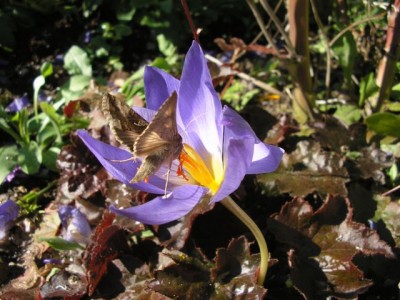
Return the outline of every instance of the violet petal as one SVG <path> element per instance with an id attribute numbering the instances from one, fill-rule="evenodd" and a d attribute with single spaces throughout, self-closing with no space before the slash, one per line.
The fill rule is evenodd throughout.
<path id="1" fill-rule="evenodd" d="M 284 151 L 280 148 L 276 146 L 266 144 L 259 140 L 250 126 L 238 113 L 228 107 L 224 107 L 223 112 L 223 117 L 221 121 L 221 125 L 228 126 L 235 131 L 237 135 L 243 135 L 253 136 L 255 141 L 253 154 L 252 155 L 252 162 L 248 169 L 246 173 L 249 174 L 255 174 L 271 172 L 275 170 L 279 165 L 281 161 Z"/>
<path id="2" fill-rule="evenodd" d="M 260 142 L 255 144 L 254 147 L 252 162 L 246 174 L 258 174 L 271 172 L 275 171 L 278 167 L 282 159 L 283 153 L 284 155 L 284 150 L 279 147 L 271 145 L 268 145 L 260 141 Z"/>
<path id="3" fill-rule="evenodd" d="M 17 97 L 6 107 L 6 111 L 11 112 L 18 112 L 22 110 L 22 109 L 26 107 L 30 104 L 29 100 L 26 95 L 25 95 L 21 97 Z"/>
<path id="4" fill-rule="evenodd" d="M 107 144 L 93 138 L 84 130 L 77 130 L 78 135 L 107 171 L 116 179 L 134 188 L 142 190 L 146 192 L 158 194 L 163 194 L 165 181 L 155 176 L 150 176 L 147 183 L 141 182 L 133 184 L 128 183 L 135 175 L 137 170 L 141 163 L 139 160 L 135 161 L 131 160 L 123 162 L 119 162 L 118 160 L 125 160 L 131 158 L 132 154 L 127 151 Z"/>
<path id="5" fill-rule="evenodd" d="M 160 196 L 144 204 L 120 210 L 112 206 L 111 205 L 110 210 L 117 214 L 136 220 L 145 224 L 156 225 L 164 224 L 178 219 L 184 216 L 192 210 L 208 189 L 194 185 L 186 185 L 174 189 L 173 192 L 166 196 Z"/>
<path id="6" fill-rule="evenodd" d="M 211 155 L 215 157 L 221 156 L 222 134 L 222 127 L 218 125 L 222 109 L 220 101 L 213 87 L 207 64 L 200 46 L 194 41 L 186 56 L 182 75 L 180 88 L 178 94 L 177 123 L 183 130 L 180 134 L 182 135 L 183 141 L 190 145 L 205 159 Z M 207 159 L 204 163 L 208 164 Z"/>
<path id="7" fill-rule="evenodd" d="M 76 208 L 71 206 L 60 206 L 58 212 L 63 226 L 65 230 L 64 237 L 67 241 L 80 243 L 87 244 L 89 241 L 90 236 L 92 232 L 88 221 L 85 215 Z"/>
<path id="8" fill-rule="evenodd" d="M 223 147 L 224 159 L 224 179 L 219 189 L 213 198 L 214 202 L 222 200 L 238 188 L 246 173 L 251 163 L 251 159 L 253 154 L 254 134 L 245 120 L 241 118 L 239 114 L 227 107 L 225 107 L 223 111 L 223 117 L 221 122 L 224 124 L 224 143 Z"/>
<path id="9" fill-rule="evenodd" d="M 19 207 L 15 202 L 11 200 L 7 200 L 7 201 L 1 204 L 0 205 L 0 240 L 4 239 L 6 235 L 8 230 L 10 229 L 13 224 L 13 221 L 18 217 L 20 208 Z"/>
<path id="10" fill-rule="evenodd" d="M 175 78 L 171 75 L 157 68 L 153 67 L 145 67 L 144 76 L 145 89 L 146 101 L 146 107 L 157 111 L 167 98 L 169 98 L 174 91 L 178 91 L 179 87 L 179 80 Z"/>

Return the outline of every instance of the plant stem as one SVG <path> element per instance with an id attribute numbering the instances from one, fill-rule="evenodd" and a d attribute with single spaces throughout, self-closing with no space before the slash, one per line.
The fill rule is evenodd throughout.
<path id="1" fill-rule="evenodd" d="M 258 227 L 252 219 L 235 203 L 231 197 L 227 197 L 220 202 L 239 219 L 247 226 L 254 236 L 258 244 L 260 251 L 260 255 L 261 257 L 259 274 L 257 283 L 262 286 L 265 280 L 268 267 L 269 253 L 266 241 L 262 233 Z"/>

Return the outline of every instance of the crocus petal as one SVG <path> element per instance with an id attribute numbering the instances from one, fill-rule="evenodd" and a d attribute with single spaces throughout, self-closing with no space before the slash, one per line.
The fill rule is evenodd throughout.
<path id="1" fill-rule="evenodd" d="M 254 145 L 254 150 L 253 154 L 252 163 L 248 169 L 247 174 L 257 174 L 271 172 L 275 171 L 279 165 L 281 161 L 282 157 L 285 151 L 279 147 L 271 145 L 268 145 L 260 141 Z"/>
<path id="2" fill-rule="evenodd" d="M 78 135 L 103 166 L 113 177 L 122 182 L 135 188 L 151 193 L 160 194 L 164 193 L 164 185 L 165 181 L 154 176 L 150 176 L 148 183 L 141 182 L 133 184 L 128 183 L 135 175 L 137 170 L 140 165 L 140 162 L 131 160 L 123 162 L 119 161 L 128 159 L 132 157 L 131 153 L 127 151 L 107 144 L 93 138 L 84 130 L 77 130 Z"/>
<path id="3" fill-rule="evenodd" d="M 223 148 L 224 158 L 224 179 L 218 191 L 214 196 L 212 200 L 213 202 L 220 201 L 233 192 L 238 188 L 246 173 L 250 165 L 252 160 L 254 140 L 254 135 L 250 127 L 245 120 L 240 117 L 237 113 L 228 107 L 224 107 L 223 112 L 223 116 L 221 122 L 224 126 L 224 144 Z"/>
<path id="4" fill-rule="evenodd" d="M 154 110 L 141 107 L 133 107 L 134 111 L 136 112 L 148 122 L 150 122 L 153 118 L 157 111 Z"/>
<path id="5" fill-rule="evenodd" d="M 120 210 L 112 206 L 110 208 L 114 213 L 128 217 L 145 224 L 156 225 L 164 224 L 179 219 L 191 211 L 205 193 L 206 193 L 207 189 L 194 185 L 187 185 L 185 186 L 175 188 L 174 191 L 166 196 L 160 196 L 146 203 L 141 205 Z"/>
<path id="6" fill-rule="evenodd" d="M 19 213 L 19 207 L 15 202 L 11 200 L 7 200 L 7 201 L 1 204 L 0 207 L 0 240 L 4 239 L 8 231 L 12 225 L 14 220 L 18 217 Z"/>
<path id="7" fill-rule="evenodd" d="M 214 156 L 216 157 L 221 156 L 222 134 L 222 127 L 217 125 L 221 116 L 222 107 L 219 99 L 213 87 L 208 68 L 202 51 L 199 45 L 194 41 L 186 56 L 178 95 L 177 120 L 178 126 L 184 129 L 181 133 L 184 142 L 190 145 L 196 150 L 210 167 L 210 162 L 207 161 L 207 157 Z"/>
<path id="8" fill-rule="evenodd" d="M 173 92 L 179 90 L 179 80 L 175 78 L 171 75 L 157 68 L 153 67 L 145 67 L 144 76 L 146 103 L 147 108 L 152 109 L 157 111 L 167 98 L 169 98 Z"/>
<path id="9" fill-rule="evenodd" d="M 220 123 L 225 126 L 229 126 L 233 130 L 237 136 L 252 136 L 254 139 L 254 148 L 252 158 L 252 162 L 248 169 L 246 173 L 249 174 L 255 174 L 271 172 L 275 170 L 278 167 L 284 152 L 281 148 L 272 145 L 268 145 L 260 141 L 250 126 L 237 112 L 233 110 L 228 107 L 224 107 L 223 112 L 223 117 Z"/>

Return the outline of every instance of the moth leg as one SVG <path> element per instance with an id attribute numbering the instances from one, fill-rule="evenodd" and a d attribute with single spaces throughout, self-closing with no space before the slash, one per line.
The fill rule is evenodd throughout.
<path id="1" fill-rule="evenodd" d="M 171 171 L 172 163 L 172 158 L 169 163 L 169 165 L 168 170 L 166 176 L 167 174 L 166 180 L 164 192 L 164 196 L 166 196 L 167 192 L 167 189 L 169 180 L 169 176 Z"/>

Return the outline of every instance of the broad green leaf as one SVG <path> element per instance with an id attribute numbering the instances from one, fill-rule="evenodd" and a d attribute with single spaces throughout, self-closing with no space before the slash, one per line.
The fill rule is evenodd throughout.
<path id="1" fill-rule="evenodd" d="M 399 92 L 400 92 L 400 83 L 397 84 L 392 87 L 392 91 Z"/>
<path id="2" fill-rule="evenodd" d="M 154 59 L 151 65 L 166 71 L 170 70 L 171 68 L 170 64 L 168 63 L 166 59 L 161 57 L 158 57 Z"/>
<path id="3" fill-rule="evenodd" d="M 50 247 L 51 247 L 56 250 L 63 251 L 67 250 L 84 249 L 81 245 L 75 242 L 71 242 L 58 237 L 53 237 L 55 238 L 40 238 L 40 241 L 43 241 L 48 243 Z"/>
<path id="4" fill-rule="evenodd" d="M 38 145 L 35 141 L 31 141 L 29 144 L 25 144 L 21 149 L 19 153 L 18 161 L 21 168 L 25 173 L 30 174 L 34 174 L 38 172 L 39 170 L 42 159 L 42 155 L 40 149 Z"/>
<path id="5" fill-rule="evenodd" d="M 400 102 L 390 102 L 392 103 L 388 103 L 385 105 L 387 109 L 393 112 L 400 112 Z"/>
<path id="6" fill-rule="evenodd" d="M 1 160 L 0 167 L 0 184 L 3 182 L 6 177 L 18 164 L 18 149 L 16 145 L 8 145 L 10 146 L 6 146 L 0 147 L 0 162 Z"/>
<path id="7" fill-rule="evenodd" d="M 65 82 L 61 88 L 61 94 L 67 104 L 70 100 L 71 100 L 79 98 L 84 92 L 89 85 L 89 84 L 91 77 L 86 76 L 82 75 L 76 75 L 74 76 L 73 76 Z"/>
<path id="8" fill-rule="evenodd" d="M 88 56 L 86 52 L 79 47 L 74 45 L 68 51 L 65 55 L 64 60 L 64 67 L 68 72 L 71 75 L 84 75 L 90 77 L 92 76 L 92 69 L 90 61 Z"/>
<path id="9" fill-rule="evenodd" d="M 47 125 L 43 127 L 41 127 L 37 135 L 36 139 L 41 149 L 47 148 L 52 143 L 59 138 L 60 134 L 59 129 L 51 123 L 47 123 Z"/>
<path id="10" fill-rule="evenodd" d="M 377 92 L 378 92 L 379 88 L 376 84 L 375 81 L 375 74 L 372 72 L 367 75 L 361 79 L 359 91 L 360 92 L 359 103 L 359 107 L 363 107 L 367 99 Z"/>
<path id="11" fill-rule="evenodd" d="M 49 169 L 55 172 L 59 171 L 58 170 L 56 166 L 56 161 L 61 150 L 60 148 L 55 147 L 51 147 L 51 148 L 44 151 L 43 152 L 43 156 L 42 161 L 43 165 L 47 167 Z"/>
<path id="12" fill-rule="evenodd" d="M 334 115 L 339 119 L 348 125 L 350 125 L 360 120 L 362 116 L 362 111 L 354 105 L 345 105 L 338 107 Z"/>
<path id="13" fill-rule="evenodd" d="M 75 76 L 71 76 L 69 80 L 63 85 L 63 89 L 64 87 L 66 88 L 73 92 L 81 92 L 85 90 L 89 85 L 91 78 L 90 76 L 82 75 L 73 75 Z"/>
<path id="14" fill-rule="evenodd" d="M 392 136 L 400 138 L 400 117 L 391 113 L 385 112 L 381 113 L 376 113 L 368 117 L 365 121 L 369 129 L 379 134 Z"/>

